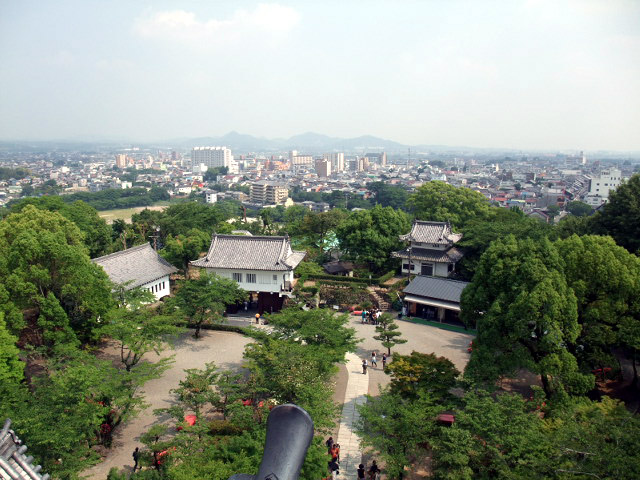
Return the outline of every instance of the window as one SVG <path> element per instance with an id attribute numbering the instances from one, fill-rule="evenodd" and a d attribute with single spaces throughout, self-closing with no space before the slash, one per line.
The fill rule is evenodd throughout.
<path id="1" fill-rule="evenodd" d="M 243 280 L 242 276 L 243 277 L 242 273 L 234 272 L 233 275 L 233 280 L 240 283 L 240 282 L 244 281 Z M 249 274 L 246 276 L 249 277 Z"/>
<path id="2" fill-rule="evenodd" d="M 277 284 L 278 282 L 278 278 L 277 274 L 272 276 L 273 284 Z"/>
<path id="3" fill-rule="evenodd" d="M 408 269 L 415 270 L 415 266 L 414 264 L 408 265 L 410 264 L 403 264 L 403 269 L 406 270 L 410 270 Z"/>
<path id="4" fill-rule="evenodd" d="M 249 283 L 256 283 L 256 274 L 248 274 L 250 273 L 246 274 L 246 282 Z"/>

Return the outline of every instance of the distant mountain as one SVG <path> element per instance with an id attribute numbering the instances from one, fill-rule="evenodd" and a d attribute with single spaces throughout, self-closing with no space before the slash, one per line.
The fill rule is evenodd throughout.
<path id="1" fill-rule="evenodd" d="M 377 151 L 383 150 L 388 151 L 406 151 L 407 146 L 396 142 L 372 136 L 364 136 L 353 138 L 338 138 L 312 132 L 308 132 L 285 139 L 268 139 L 239 133 L 232 131 L 220 137 L 204 137 L 184 139 L 174 142 L 188 148 L 196 146 L 227 146 L 236 152 L 297 150 L 303 153 L 314 154 L 335 151 L 355 151 L 362 152 L 370 150 Z"/>

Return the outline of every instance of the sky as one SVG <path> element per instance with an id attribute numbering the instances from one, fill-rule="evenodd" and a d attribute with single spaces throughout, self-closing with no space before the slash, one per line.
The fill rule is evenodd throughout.
<path id="1" fill-rule="evenodd" d="M 407 144 L 531 149 L 640 151 L 640 0 L 375 1 L 302 1 L 273 3 L 236 0 L 182 1 L 3 0 L 0 4 L 0 140 L 108 138 L 154 141 L 188 137 L 219 136 L 233 130 L 266 138 L 283 138 L 310 131 L 337 137 L 373 135 Z"/>

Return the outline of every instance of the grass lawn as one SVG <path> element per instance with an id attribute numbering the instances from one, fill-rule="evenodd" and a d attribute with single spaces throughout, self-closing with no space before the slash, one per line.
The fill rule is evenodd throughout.
<path id="1" fill-rule="evenodd" d="M 131 222 L 131 218 L 134 213 L 138 213 L 147 208 L 151 210 L 164 210 L 168 205 L 168 201 L 166 205 L 162 205 L 156 204 L 152 206 L 145 207 L 143 206 L 139 207 L 135 207 L 123 209 L 117 209 L 101 211 L 98 212 L 99 216 L 105 220 L 109 224 L 113 223 L 114 220 L 118 219 L 122 219 L 129 224 Z"/>

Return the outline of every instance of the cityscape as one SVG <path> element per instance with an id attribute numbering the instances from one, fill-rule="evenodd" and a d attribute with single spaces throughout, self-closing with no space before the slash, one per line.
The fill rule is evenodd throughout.
<path id="1" fill-rule="evenodd" d="M 0 6 L 0 58 L 5 68 L 0 81 L 0 384 L 0 480 L 304 480 L 639 479 L 640 473 L 640 64 L 640 4 L 626 1 L 336 2 L 88 2 L 11 2 Z"/>

